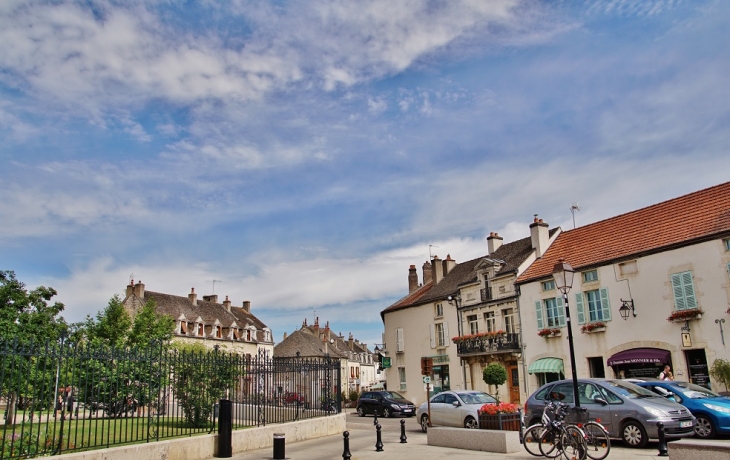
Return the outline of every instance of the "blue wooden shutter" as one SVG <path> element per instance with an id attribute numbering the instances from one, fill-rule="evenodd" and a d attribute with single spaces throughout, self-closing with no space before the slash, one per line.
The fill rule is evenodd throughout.
<path id="1" fill-rule="evenodd" d="M 602 314 L 603 321 L 610 321 L 611 319 L 610 305 L 609 301 L 608 290 L 607 288 L 601 288 L 600 291 Z"/>
<path id="2" fill-rule="evenodd" d="M 576 307 L 578 319 L 578 324 L 583 324 L 587 321 L 585 321 L 584 302 L 582 292 L 576 292 L 575 296 L 576 300 Z"/>
<path id="3" fill-rule="evenodd" d="M 675 303 L 675 310 L 686 310 L 686 305 L 683 292 L 681 274 L 671 274 L 671 280 Z"/>
<path id="4" fill-rule="evenodd" d="M 682 280 L 684 291 L 686 306 L 687 309 L 694 309 L 698 308 L 695 295 L 695 290 L 694 290 L 692 273 L 691 271 L 687 271 L 682 274 Z"/>
<path id="5" fill-rule="evenodd" d="M 541 301 L 537 301 L 535 302 L 536 314 L 536 319 L 538 331 L 544 329 L 543 319 L 543 315 Z"/>
<path id="6" fill-rule="evenodd" d="M 562 297 L 556 297 L 557 311 L 557 322 L 559 327 L 562 327 L 566 325 L 565 312 L 565 306 Z"/>

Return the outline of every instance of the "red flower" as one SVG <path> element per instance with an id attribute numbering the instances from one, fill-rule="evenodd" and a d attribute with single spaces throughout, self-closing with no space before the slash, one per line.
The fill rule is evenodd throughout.
<path id="1" fill-rule="evenodd" d="M 519 411 L 520 406 L 516 404 L 506 403 L 501 403 L 497 404 L 491 403 L 487 403 L 482 406 L 479 410 L 479 412 L 484 414 L 491 415 L 495 415 L 499 413 L 515 413 Z"/>
<path id="2" fill-rule="evenodd" d="M 667 321 L 671 322 L 678 319 L 680 320 L 685 319 L 690 319 L 695 318 L 703 313 L 703 310 L 696 308 L 698 309 L 681 310 L 673 311 L 671 315 L 667 319 Z"/>

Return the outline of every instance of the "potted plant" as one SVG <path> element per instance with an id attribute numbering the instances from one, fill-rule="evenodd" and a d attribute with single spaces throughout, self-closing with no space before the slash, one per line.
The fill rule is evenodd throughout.
<path id="1" fill-rule="evenodd" d="M 499 404 L 499 387 L 505 383 L 507 379 L 507 374 L 506 369 L 502 366 L 496 363 L 492 363 L 486 367 L 483 371 L 483 381 L 489 385 L 495 385 L 496 387 L 495 398 Z"/>
<path id="2" fill-rule="evenodd" d="M 541 337 L 546 337 L 544 338 L 559 336 L 561 335 L 561 330 L 558 328 L 546 328 L 539 331 L 538 330 L 538 335 Z"/>
<path id="3" fill-rule="evenodd" d="M 606 325 L 604 322 L 598 321 L 586 324 L 581 327 L 581 332 L 583 333 L 587 333 L 598 332 L 604 330 L 605 330 Z"/>
<path id="4" fill-rule="evenodd" d="M 692 319 L 700 319 L 704 310 L 697 308 L 695 309 L 683 310 L 679 310 L 673 311 L 671 315 L 666 320 L 670 322 L 679 321 L 684 321 Z"/>
<path id="5" fill-rule="evenodd" d="M 520 406 L 516 404 L 506 403 L 499 403 L 495 404 L 485 404 L 479 410 L 479 419 L 480 429 L 488 429 L 508 431 L 519 431 L 520 427 L 520 414 L 519 412 Z"/>
<path id="6" fill-rule="evenodd" d="M 359 393 L 355 390 L 354 389 L 349 391 L 348 397 L 349 401 L 349 406 L 347 407 L 356 407 L 359 396 Z"/>

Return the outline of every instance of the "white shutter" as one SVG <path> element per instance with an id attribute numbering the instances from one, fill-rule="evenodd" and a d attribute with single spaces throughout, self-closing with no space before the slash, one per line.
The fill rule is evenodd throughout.
<path id="1" fill-rule="evenodd" d="M 575 294 L 576 302 L 576 306 L 578 321 L 579 324 L 583 324 L 586 322 L 585 315 L 584 305 L 583 292 L 576 292 Z"/>
<path id="2" fill-rule="evenodd" d="M 396 352 L 403 352 L 404 350 L 404 332 L 402 328 L 398 328 L 397 330 L 396 328 Z"/>
<path id="3" fill-rule="evenodd" d="M 556 297 L 557 313 L 557 318 L 556 316 L 558 326 L 561 327 L 566 326 L 565 305 L 562 297 Z"/>
<path id="4" fill-rule="evenodd" d="M 540 301 L 535 301 L 536 317 L 537 326 L 538 330 L 542 330 L 544 328 L 543 319 L 543 315 L 541 303 Z"/>
<path id="5" fill-rule="evenodd" d="M 444 344 L 445 346 L 449 346 L 451 341 L 449 336 L 448 327 L 448 323 L 446 322 L 443 323 L 444 333 Z"/>
<path id="6" fill-rule="evenodd" d="M 430 327 L 430 347 L 432 348 L 436 348 L 436 339 L 435 328 L 435 324 L 431 324 Z"/>

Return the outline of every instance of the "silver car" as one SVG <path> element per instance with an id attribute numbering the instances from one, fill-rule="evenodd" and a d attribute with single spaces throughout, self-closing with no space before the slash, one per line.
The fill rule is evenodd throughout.
<path id="1" fill-rule="evenodd" d="M 485 404 L 496 404 L 496 399 L 490 395 L 484 392 L 469 390 L 458 390 L 454 391 L 445 391 L 433 396 L 430 401 L 431 426 L 446 426 L 470 428 L 479 428 L 479 419 L 478 410 Z M 426 432 L 429 425 L 428 403 L 424 402 L 417 410 L 416 415 L 423 432 Z"/>
<path id="2" fill-rule="evenodd" d="M 588 418 L 598 419 L 608 432 L 610 437 L 621 439 L 630 447 L 644 447 L 650 439 L 657 439 L 658 435 L 657 422 L 663 422 L 667 440 L 694 435 L 695 417 L 682 405 L 668 400 L 625 380 L 611 379 L 578 379 L 578 389 L 580 405 L 588 410 Z M 539 422 L 547 399 L 552 394 L 563 395 L 566 404 L 574 401 L 572 380 L 562 380 L 544 385 L 529 397 L 526 404 L 525 421 L 528 425 Z M 571 412 L 568 420 L 575 421 L 575 413 Z"/>

